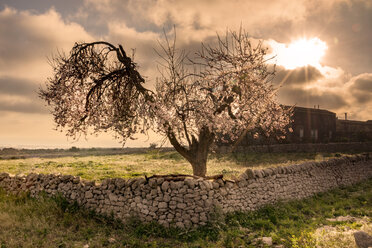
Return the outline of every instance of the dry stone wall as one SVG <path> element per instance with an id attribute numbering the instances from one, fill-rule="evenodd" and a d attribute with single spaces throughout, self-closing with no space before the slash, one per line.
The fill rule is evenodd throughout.
<path id="1" fill-rule="evenodd" d="M 32 174 L 25 176 L 11 176 L 5 173 L 0 174 L 0 187 L 12 193 L 27 191 L 34 197 L 41 192 L 45 192 L 50 195 L 61 194 L 70 201 L 76 201 L 79 205 L 105 215 L 113 215 L 117 218 L 125 221 L 128 217 L 135 216 L 146 222 L 155 221 L 166 226 L 174 225 L 183 228 L 193 227 L 206 224 L 210 214 L 217 206 L 224 212 L 254 210 L 265 204 L 271 204 L 281 200 L 296 199 L 307 197 L 319 192 L 326 191 L 344 185 L 349 185 L 372 177 L 372 161 L 368 154 L 351 157 L 346 157 L 320 162 L 311 162 L 283 167 L 269 168 L 261 170 L 253 170 L 249 169 L 235 181 L 198 179 L 188 177 L 134 178 L 127 180 L 119 178 L 105 180 L 100 184 L 90 181 L 82 180 L 78 177 L 66 175 L 54 175 Z"/>
<path id="2" fill-rule="evenodd" d="M 348 152 L 352 151 L 361 152 L 372 152 L 372 142 L 349 142 L 347 143 L 301 143 L 297 144 L 293 143 L 287 144 L 256 145 L 248 146 L 235 146 L 232 150 L 232 146 L 219 146 L 214 150 L 218 153 L 228 153 L 232 151 L 235 152 L 264 152 L 262 153 L 271 152 L 277 153 L 288 152 Z"/>

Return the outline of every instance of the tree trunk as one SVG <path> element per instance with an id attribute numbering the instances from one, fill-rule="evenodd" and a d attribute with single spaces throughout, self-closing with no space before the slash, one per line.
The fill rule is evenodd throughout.
<path id="1" fill-rule="evenodd" d="M 205 143 L 202 147 L 203 142 L 198 142 L 198 145 L 196 149 L 191 149 L 190 152 L 190 157 L 189 162 L 191 163 L 193 170 L 193 175 L 198 176 L 204 177 L 206 176 L 207 168 L 207 161 L 208 157 L 209 147 L 210 144 Z"/>
<path id="2" fill-rule="evenodd" d="M 193 175 L 197 176 L 204 177 L 206 176 L 207 168 L 206 164 L 207 160 L 206 158 L 204 161 L 196 161 L 190 162 L 192 166 L 193 170 Z"/>
<path id="3" fill-rule="evenodd" d="M 214 134 L 210 132 L 207 128 L 201 128 L 199 135 L 198 140 L 194 137 L 192 137 L 192 141 L 191 146 L 187 149 L 179 144 L 179 143 L 172 132 L 169 132 L 168 135 L 170 142 L 179 153 L 185 158 L 189 161 L 192 166 L 193 170 L 193 175 L 202 177 L 206 177 L 207 167 L 207 162 L 209 150 L 210 145 L 213 143 L 214 138 Z"/>

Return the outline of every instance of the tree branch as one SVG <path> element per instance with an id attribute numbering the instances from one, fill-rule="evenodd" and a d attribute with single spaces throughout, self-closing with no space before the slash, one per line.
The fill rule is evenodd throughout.
<path id="1" fill-rule="evenodd" d="M 176 150 L 178 152 L 189 161 L 190 161 L 190 156 L 188 150 L 179 143 L 170 127 L 168 129 L 167 136 L 170 142 Z"/>

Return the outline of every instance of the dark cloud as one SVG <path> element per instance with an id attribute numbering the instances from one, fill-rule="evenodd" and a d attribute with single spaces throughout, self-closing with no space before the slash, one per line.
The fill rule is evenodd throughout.
<path id="1" fill-rule="evenodd" d="M 273 82 L 276 84 L 283 83 L 283 85 L 303 85 L 310 82 L 320 79 L 324 77 L 318 69 L 312 66 L 310 66 L 302 67 L 291 70 L 287 70 L 283 67 L 282 66 L 278 66 L 277 68 L 277 72 Z"/>
<path id="2" fill-rule="evenodd" d="M 7 7 L 0 11 L 0 98 L 0 111 L 24 113 L 47 113 L 47 109 L 43 105 L 44 103 L 39 99 L 37 94 L 38 86 L 35 82 L 41 83 L 46 80 L 50 68 L 47 63 L 47 56 L 52 54 L 57 48 L 63 51 L 66 47 L 70 47 L 77 38 L 84 37 L 91 38 L 80 25 L 73 23 L 66 23 L 56 11 L 52 9 L 45 13 L 39 15 L 29 11 L 20 11 Z"/>
<path id="3" fill-rule="evenodd" d="M 47 109 L 42 101 L 38 97 L 38 85 L 28 80 L 6 77 L 0 77 L 0 111 L 5 111 L 23 113 L 37 113 L 41 114 L 48 113 Z"/>
<path id="4" fill-rule="evenodd" d="M 0 111 L 16 112 L 20 113 L 35 114 L 44 114 L 49 113 L 48 109 L 46 108 L 40 100 L 26 101 L 18 101 L 16 100 L 12 101 L 0 99 Z"/>
<path id="5" fill-rule="evenodd" d="M 360 92 L 353 92 L 353 96 L 357 103 L 360 104 L 365 104 L 371 102 L 372 102 L 372 92 L 362 92 L 358 91 Z"/>
<path id="6" fill-rule="evenodd" d="M 367 74 L 362 74 L 357 76 L 353 81 L 352 79 L 353 84 L 350 87 L 350 88 L 352 95 L 357 103 L 362 104 L 369 103 L 367 102 L 372 102 L 372 73 L 369 74 L 365 73 Z"/>
<path id="7" fill-rule="evenodd" d="M 338 94 L 331 92 L 326 92 L 328 91 L 321 92 L 313 90 L 309 90 L 298 88 L 283 88 L 279 90 L 278 95 L 279 100 L 284 104 L 302 106 L 307 107 L 311 107 L 320 105 L 321 108 L 325 109 L 336 110 L 343 107 L 348 106 L 347 102 L 344 97 Z"/>
<path id="8" fill-rule="evenodd" d="M 29 80 L 21 79 L 6 77 L 0 77 L 0 93 L 3 94 L 15 95 L 32 96 L 37 96 L 37 94 L 38 86 Z"/>
<path id="9" fill-rule="evenodd" d="M 5 66 L 16 66 L 20 62 L 26 62 L 41 56 L 46 58 L 49 52 L 55 46 L 54 41 L 49 38 L 45 35 L 41 35 L 38 31 L 31 28 L 28 23 L 21 19 L 19 15 L 12 15 L 6 14 L 5 9 L 2 14 L 0 11 L 0 33 L 5 35 L 1 35 L 0 40 L 0 65 Z"/>
<path id="10" fill-rule="evenodd" d="M 6 6 L 12 7 L 17 9 L 20 10 L 31 10 L 37 13 L 42 13 L 48 10 L 53 7 L 54 8 L 60 13 L 66 17 L 70 16 L 72 12 L 76 11 L 79 7 L 83 5 L 83 0 L 62 0 L 64 1 L 56 0 L 34 0 L 30 1 L 26 0 L 27 1 L 17 0 L 2 0 L 0 6 L 0 8 L 4 8 Z"/>
<path id="11" fill-rule="evenodd" d="M 368 91 L 372 92 L 372 74 L 364 74 L 360 76 L 355 80 L 353 85 L 352 88 L 355 89 L 363 91 Z"/>
<path id="12" fill-rule="evenodd" d="M 26 65 L 29 62 L 33 64 L 38 63 L 43 67 L 47 62 L 47 58 L 54 52 L 58 50 L 63 51 L 66 47 L 70 48 L 74 42 L 82 40 L 89 41 L 91 38 L 79 24 L 64 21 L 58 12 L 52 9 L 42 14 L 38 15 L 28 11 L 21 12 L 17 10 L 9 8 L 5 8 L 0 13 L 0 71 L 17 68 L 25 74 L 31 73 Z"/>
<path id="13" fill-rule="evenodd" d="M 328 48 L 323 61 L 326 65 L 334 67 L 340 67 L 345 69 L 355 75 L 366 72 L 370 72 L 372 63 L 372 34 L 371 30 L 372 16 L 372 6 L 368 5 L 368 1 L 352 1 L 349 3 L 343 3 L 335 5 L 331 12 L 321 11 L 311 13 L 307 18 L 303 26 L 313 30 L 312 33 L 317 34 L 319 38 L 327 42 Z"/>
<path id="14" fill-rule="evenodd" d="M 125 26 L 112 26 L 109 35 L 110 41 L 114 44 L 122 44 L 125 50 L 129 53 L 134 49 L 135 53 L 134 58 L 139 67 L 139 71 L 145 76 L 147 81 L 155 81 L 156 76 L 160 76 L 157 70 L 158 66 L 160 70 L 165 69 L 160 65 L 165 64 L 163 57 L 166 57 L 161 45 L 166 48 L 167 46 L 165 39 L 165 35 L 159 35 L 152 33 L 136 33 L 131 29 Z M 202 47 L 201 41 L 191 40 L 185 41 L 178 38 L 180 34 L 176 30 L 177 34 L 176 41 L 177 54 L 184 52 L 190 60 L 197 60 L 196 53 L 200 51 Z M 217 36 L 215 34 L 204 38 L 204 44 L 216 45 L 217 41 Z M 173 30 L 166 35 L 168 39 L 173 44 L 174 34 Z M 186 64 L 192 64 L 188 60 Z"/>

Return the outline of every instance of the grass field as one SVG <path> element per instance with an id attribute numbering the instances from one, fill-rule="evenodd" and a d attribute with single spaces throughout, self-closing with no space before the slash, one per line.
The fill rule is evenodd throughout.
<path id="1" fill-rule="evenodd" d="M 143 224 L 134 219 L 125 224 L 116 222 L 109 218 L 101 217 L 68 203 L 61 197 L 32 199 L 26 195 L 11 196 L 0 190 L 0 248 L 18 247 L 162 247 L 261 247 L 256 241 L 259 237 L 268 236 L 272 237 L 274 244 L 286 247 L 303 248 L 318 247 L 322 248 L 343 247 L 356 248 L 352 234 L 356 230 L 363 230 L 372 235 L 372 179 L 359 184 L 323 193 L 301 201 L 293 201 L 285 203 L 279 203 L 274 206 L 267 206 L 255 212 L 234 213 L 224 217 L 216 213 L 211 223 L 196 230 L 188 231 L 164 228 L 155 223 Z M 357 218 L 345 221 L 332 221 L 327 218 L 350 215 Z"/>
<path id="2" fill-rule="evenodd" d="M 162 152 L 155 150 L 143 153 L 122 154 L 118 155 L 81 156 L 76 152 L 76 156 L 58 157 L 53 158 L 43 157 L 21 158 L 16 156 L 7 158 L 0 159 L 0 172 L 6 172 L 14 175 L 16 174 L 43 173 L 47 174 L 52 173 L 58 173 L 79 176 L 85 179 L 99 181 L 106 178 L 121 177 L 125 178 L 141 176 L 145 175 L 178 173 L 181 174 L 192 174 L 192 170 L 190 164 L 176 152 L 172 151 Z M 328 153 L 237 153 L 221 155 L 213 154 L 209 156 L 207 175 L 223 174 L 225 178 L 231 178 L 239 175 L 248 168 L 260 168 L 286 165 L 308 161 L 319 161 L 340 156 L 346 154 Z"/>
<path id="3" fill-rule="evenodd" d="M 13 247 L 176 247 L 260 247 L 258 239 L 265 236 L 272 236 L 274 244 L 297 248 L 324 247 L 356 247 L 351 233 L 355 230 L 364 230 L 372 235 L 372 179 L 357 185 L 328 192 L 300 201 L 287 202 L 265 207 L 255 212 L 235 213 L 223 216 L 216 212 L 211 223 L 196 230 L 185 231 L 172 228 L 167 229 L 155 223 L 145 224 L 134 219 L 125 224 L 117 222 L 110 218 L 99 216 L 68 203 L 62 197 L 33 199 L 26 195 L 14 196 L 8 195 L 0 189 L 0 248 Z M 109 177 L 135 177 L 144 175 L 178 173 L 191 174 L 191 166 L 176 152 L 161 152 L 155 150 L 142 153 L 107 155 L 89 155 L 76 153 L 75 156 L 61 157 L 38 157 L 28 158 L 12 157 L 0 159 L 0 172 L 7 172 L 11 174 L 46 173 L 57 173 L 75 175 L 86 179 L 99 181 Z M 209 157 L 208 168 L 208 175 L 223 174 L 227 179 L 237 176 L 248 168 L 260 168 L 286 165 L 308 161 L 319 161 L 349 154 L 327 153 L 251 153 L 243 154 L 237 153 L 222 155 L 213 154 Z M 353 216 L 352 220 L 335 222 L 326 219 L 339 216 Z"/>

